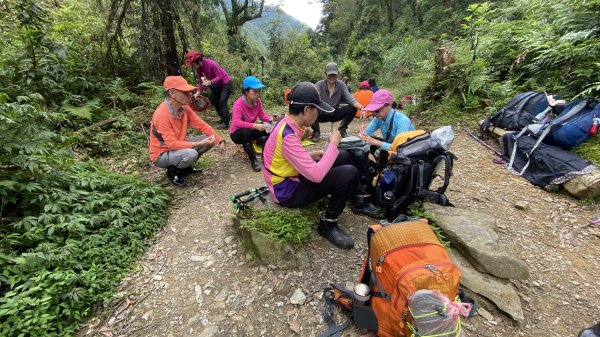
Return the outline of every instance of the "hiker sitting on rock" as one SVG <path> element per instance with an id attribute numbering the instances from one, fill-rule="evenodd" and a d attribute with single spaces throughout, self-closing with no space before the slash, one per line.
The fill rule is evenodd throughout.
<path id="1" fill-rule="evenodd" d="M 320 112 L 316 121 L 312 126 L 313 134 L 310 140 L 314 142 L 318 142 L 320 138 L 320 128 L 319 123 L 328 122 L 335 122 L 340 121 L 339 129 L 342 138 L 347 137 L 347 128 L 354 118 L 356 109 L 362 110 L 363 106 L 351 95 L 346 84 L 338 79 L 338 68 L 336 63 L 328 63 L 325 68 L 325 79 L 319 81 L 315 84 L 319 91 L 322 100 L 335 109 L 329 113 Z M 340 106 L 341 102 L 349 103 L 341 108 Z"/>
<path id="2" fill-rule="evenodd" d="M 333 112 L 333 108 L 323 101 L 316 86 L 308 81 L 294 85 L 290 94 L 290 103 L 287 114 L 274 127 L 263 148 L 263 174 L 273 200 L 279 205 L 292 208 L 304 206 L 330 194 L 331 198 L 326 210 L 321 213 L 317 232 L 339 248 L 350 249 L 354 244 L 353 239 L 338 227 L 338 218 L 348 201 L 355 193 L 359 184 L 359 174 L 357 168 L 352 165 L 352 159 L 349 152 L 337 150 L 341 137 L 340 132 L 335 129 L 329 137 L 329 143 L 325 150 L 309 152 L 302 146 L 301 139 L 305 129 L 314 124 L 320 112 Z"/>
<path id="3" fill-rule="evenodd" d="M 233 142 L 237 144 L 241 144 L 249 159 L 252 169 L 257 172 L 261 170 L 261 166 L 257 158 L 252 142 L 253 140 L 257 140 L 257 144 L 262 146 L 265 138 L 267 137 L 267 125 L 260 123 L 256 123 L 257 119 L 267 122 L 273 122 L 274 118 L 265 113 L 260 98 L 261 89 L 265 87 L 255 76 L 248 76 L 242 81 L 243 95 L 234 102 L 232 110 L 232 121 L 230 131 L 230 135 Z"/>
<path id="4" fill-rule="evenodd" d="M 219 150 L 223 155 L 226 150 L 225 143 L 216 132 L 188 106 L 192 101 L 196 87 L 189 85 L 182 76 L 169 76 L 164 79 L 165 100 L 158 106 L 153 115 L 150 127 L 150 137 L 149 148 L 150 158 L 154 165 L 167 169 L 167 175 L 174 185 L 181 186 L 185 184 L 184 178 L 185 174 L 201 172 L 201 169 L 192 166 L 202 154 L 212 148 L 215 144 L 219 144 Z M 188 125 L 200 131 L 202 135 L 185 139 Z"/>
<path id="5" fill-rule="evenodd" d="M 381 89 L 374 93 L 369 104 L 363 109 L 371 112 L 374 118 L 366 128 L 360 126 L 359 133 L 359 137 L 367 143 L 371 145 L 371 153 L 378 149 L 381 149 L 379 156 L 378 154 L 379 162 L 387 162 L 388 155 L 387 154 L 395 137 L 402 132 L 411 131 L 415 129 L 409 118 L 401 112 L 393 109 L 394 99 L 393 94 L 387 90 Z M 382 137 L 375 137 L 374 135 L 377 130 L 380 130 Z"/>

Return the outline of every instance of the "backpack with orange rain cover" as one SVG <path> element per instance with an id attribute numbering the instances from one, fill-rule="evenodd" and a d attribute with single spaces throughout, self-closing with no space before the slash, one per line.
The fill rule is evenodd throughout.
<path id="1" fill-rule="evenodd" d="M 408 305 L 408 297 L 415 292 L 422 289 L 436 290 L 445 295 L 452 301 L 457 297 L 461 273 L 451 261 L 445 247 L 441 244 L 425 219 L 411 220 L 384 225 L 378 224 L 370 226 L 368 230 L 368 240 L 369 250 L 357 282 L 368 284 L 372 290 L 370 305 L 376 318 L 376 323 L 367 324 L 369 329 L 375 326 L 378 337 L 412 336 L 413 332 L 410 328 L 413 324 Z M 355 323 L 357 323 L 356 310 L 355 306 Z M 460 326 L 458 330 L 456 337 L 460 332 Z"/>

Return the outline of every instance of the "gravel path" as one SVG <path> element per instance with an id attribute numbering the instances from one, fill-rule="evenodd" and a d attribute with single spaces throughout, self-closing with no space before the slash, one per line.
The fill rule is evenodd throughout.
<path id="1" fill-rule="evenodd" d="M 365 231 L 371 219 L 345 211 L 340 221 L 357 243 L 351 251 L 340 251 L 313 232 L 307 247 L 311 263 L 306 270 L 288 271 L 261 265 L 242 248 L 231 221 L 233 210 L 228 196 L 236 192 L 263 185 L 262 174 L 253 172 L 246 158 L 230 144 L 225 158 L 211 153 L 214 163 L 212 168 L 191 180 L 186 188 L 174 190 L 175 202 L 167 224 L 140 263 L 139 268 L 124 279 L 115 300 L 100 310 L 103 318 L 89 321 L 90 330 L 84 329 L 78 335 L 113 336 L 316 336 L 327 328 L 321 318 L 323 306 L 321 296 L 322 288 L 333 282 L 342 284 L 354 281 L 360 270 L 366 250 Z M 599 320 L 600 292 L 600 257 L 597 253 L 600 242 L 600 228 L 588 224 L 600 211 L 597 205 L 585 205 L 563 193 L 550 194 L 507 172 L 502 166 L 491 163 L 492 155 L 456 127 L 457 136 L 451 150 L 458 156 L 448 195 L 454 206 L 488 213 L 499 218 L 499 235 L 511 252 L 528 263 L 531 273 L 530 281 L 513 282 L 522 300 L 526 320 L 519 324 L 493 308 L 487 308 L 492 317 L 479 315 L 464 321 L 464 336 L 576 336 L 579 330 Z M 307 297 L 302 305 L 290 304 L 290 298 L 298 289 Z M 361 336 L 368 333 L 363 330 L 348 328 L 342 336 Z M 168 184 L 161 171 L 152 169 L 150 178 Z M 516 210 L 515 203 L 526 200 L 529 204 L 529 210 Z"/>

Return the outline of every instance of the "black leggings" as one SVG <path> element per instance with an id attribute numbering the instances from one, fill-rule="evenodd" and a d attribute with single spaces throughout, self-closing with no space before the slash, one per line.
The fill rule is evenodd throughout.
<path id="1" fill-rule="evenodd" d="M 231 82 L 221 85 L 217 85 L 211 86 L 212 102 L 218 115 L 221 119 L 224 124 L 229 125 L 229 118 L 228 101 L 231 91 Z"/>
<path id="2" fill-rule="evenodd" d="M 262 131 L 246 128 L 236 130 L 233 134 L 230 134 L 231 138 L 234 143 L 239 144 L 251 143 L 253 140 L 263 138 L 269 135 L 264 131 Z M 256 144 L 259 145 L 263 144 Z"/>
<path id="3" fill-rule="evenodd" d="M 331 219 L 337 219 L 342 212 L 347 202 L 355 193 L 360 185 L 359 173 L 357 169 L 354 165 L 350 154 L 346 150 L 341 150 L 331 169 L 319 183 L 312 182 L 300 175 L 300 183 L 292 196 L 288 199 L 279 203 L 282 206 L 292 208 L 301 207 L 318 200 L 329 194 L 332 194 L 326 212 L 325 217 Z"/>
<path id="4" fill-rule="evenodd" d="M 329 122 L 333 122 L 331 123 L 337 122 L 341 120 L 346 120 L 348 124 L 355 118 L 356 108 L 351 105 L 347 105 L 340 108 L 335 109 L 334 113 L 326 113 L 320 112 L 316 121 L 315 124 L 320 123 Z"/>

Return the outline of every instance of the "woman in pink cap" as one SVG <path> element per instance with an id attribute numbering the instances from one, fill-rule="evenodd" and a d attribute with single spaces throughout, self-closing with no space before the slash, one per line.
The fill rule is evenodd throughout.
<path id="1" fill-rule="evenodd" d="M 416 130 L 413 125 L 408 116 L 401 112 L 394 109 L 394 99 L 393 95 L 389 90 L 381 89 L 374 93 L 369 104 L 363 109 L 372 113 L 373 119 L 365 129 L 362 125 L 359 129 L 359 137 L 367 143 L 371 145 L 371 153 L 378 149 L 382 149 L 378 157 L 382 160 L 387 160 L 387 154 L 395 137 L 399 134 L 408 131 Z M 382 137 L 375 137 L 374 134 L 379 129 Z"/>
<path id="2" fill-rule="evenodd" d="M 229 112 L 227 103 L 231 92 L 231 76 L 217 63 L 213 60 L 204 56 L 204 54 L 191 49 L 185 56 L 185 65 L 194 67 L 198 80 L 198 87 L 197 96 L 201 93 L 204 86 L 210 87 L 212 95 L 212 100 L 218 115 L 221 119 L 217 127 L 221 129 L 229 129 Z"/>

